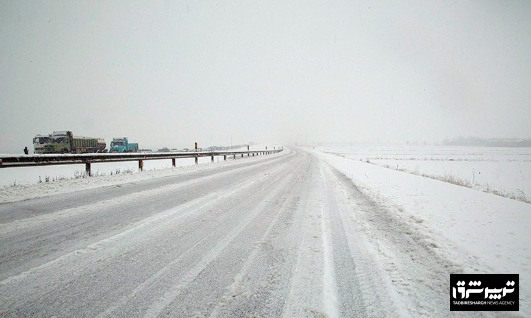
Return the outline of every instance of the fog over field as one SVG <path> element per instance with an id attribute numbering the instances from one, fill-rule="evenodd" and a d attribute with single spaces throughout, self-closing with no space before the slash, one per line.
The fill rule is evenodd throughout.
<path id="1" fill-rule="evenodd" d="M 76 135 L 106 138 L 108 143 L 113 137 L 127 136 L 142 148 L 191 147 L 195 141 L 204 146 L 268 142 L 284 143 L 355 142 L 372 143 L 437 142 L 458 136 L 531 138 L 531 2 L 527 1 L 287 1 L 108 1 L 0 1 L 0 153 L 21 153 L 25 146 L 32 149 L 31 139 L 38 134 L 48 134 L 55 130 L 71 130 Z"/>

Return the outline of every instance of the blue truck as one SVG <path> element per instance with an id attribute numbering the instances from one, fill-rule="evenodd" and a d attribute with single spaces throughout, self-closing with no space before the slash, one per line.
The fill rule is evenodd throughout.
<path id="1" fill-rule="evenodd" d="M 111 141 L 110 146 L 109 152 L 114 153 L 136 152 L 138 152 L 139 146 L 138 148 L 138 143 L 131 143 L 129 142 L 127 137 L 123 137 L 119 138 L 115 138 Z"/>

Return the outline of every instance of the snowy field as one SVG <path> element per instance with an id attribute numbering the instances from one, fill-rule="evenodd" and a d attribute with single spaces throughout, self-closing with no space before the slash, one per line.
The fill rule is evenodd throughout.
<path id="1" fill-rule="evenodd" d="M 471 188 L 504 196 L 523 201 L 531 201 L 531 148 L 466 147 L 453 147 L 435 146 L 415 147 L 320 147 L 320 151 L 339 155 L 348 158 L 372 163 L 379 166 L 463 185 Z"/>
<path id="2" fill-rule="evenodd" d="M 530 149 L 446 147 L 406 148 L 316 148 L 313 152 L 351 179 L 357 188 L 379 205 L 391 212 L 399 223 L 404 225 L 415 239 L 432 251 L 434 255 L 449 261 L 448 273 L 511 273 L 520 275 L 520 311 L 527 315 L 531 314 L 530 298 L 531 266 L 531 204 L 489 193 L 414 174 L 396 170 L 396 164 L 409 170 L 432 174 L 455 174 L 479 184 L 483 182 L 504 191 L 508 189 L 522 189 L 529 195 L 531 176 Z M 382 259 L 383 263 L 398 263 L 394 259 L 400 254 L 384 247 L 388 256 Z"/>

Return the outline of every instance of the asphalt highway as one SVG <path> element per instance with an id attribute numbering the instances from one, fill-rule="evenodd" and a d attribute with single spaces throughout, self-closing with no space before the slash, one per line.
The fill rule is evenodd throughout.
<path id="1" fill-rule="evenodd" d="M 384 210 L 363 194 L 343 175 L 309 151 L 288 148 L 283 154 L 255 159 L 240 159 L 239 164 L 143 181 L 0 205 L 0 316 L 16 317 L 370 317 L 424 315 L 447 313 L 447 280 L 444 265 L 413 240 Z M 424 285 L 412 280 L 414 276 L 423 276 Z M 400 250 L 409 252 L 392 254 Z"/>

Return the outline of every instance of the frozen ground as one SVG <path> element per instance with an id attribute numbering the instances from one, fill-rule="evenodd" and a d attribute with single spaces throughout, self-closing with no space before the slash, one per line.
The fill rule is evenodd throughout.
<path id="1" fill-rule="evenodd" d="M 379 166 L 426 176 L 437 179 L 449 180 L 475 189 L 525 201 L 531 201 L 531 148 L 476 147 L 415 146 L 407 147 L 321 147 L 319 150 L 348 158 L 372 163 Z"/>
<path id="2" fill-rule="evenodd" d="M 449 311 L 449 273 L 520 273 L 520 311 L 510 316 L 529 316 L 529 248 L 530 204 L 346 158 L 311 150 L 287 149 L 279 154 L 194 166 L 4 188 L 0 192 L 5 200 L 0 209 L 0 316 L 48 316 L 149 317 L 179 316 L 192 317 L 419 317 L 448 316 L 507 317 L 507 313 L 458 313 Z M 26 188 L 29 195 L 13 189 Z"/>
<path id="3" fill-rule="evenodd" d="M 425 246 L 436 257 L 441 257 L 446 263 L 446 273 L 507 273 L 520 274 L 521 310 L 529 315 L 531 290 L 527 286 L 531 280 L 531 231 L 531 204 L 522 202 L 424 177 L 378 166 L 365 162 L 390 157 L 398 157 L 397 150 L 392 150 L 390 155 L 383 152 L 376 158 L 376 152 L 350 148 L 323 148 L 315 150 L 316 154 L 336 168 L 353 182 L 360 191 L 372 199 L 375 204 L 384 208 L 401 226 L 405 226 L 415 241 Z M 529 169 L 521 173 L 515 173 L 510 178 L 530 180 Z M 527 150 L 516 149 L 514 155 L 515 161 L 521 156 L 528 160 Z M 384 262 L 393 262 L 397 255 L 392 249 L 388 249 L 390 256 L 385 258 Z M 507 158 L 507 150 L 502 150 L 497 159 L 502 164 Z M 436 153 L 423 151 L 422 155 L 432 158 L 441 153 L 439 149 Z M 415 156 L 410 152 L 401 155 L 405 158 L 422 158 L 417 152 Z M 463 152 L 458 153 L 453 152 L 451 158 L 464 159 Z M 472 159 L 478 155 L 478 150 L 465 153 Z M 406 275 L 405 279 L 414 279 Z M 441 155 L 447 158 L 448 153 Z M 491 179 L 494 185 L 496 179 Z"/>

